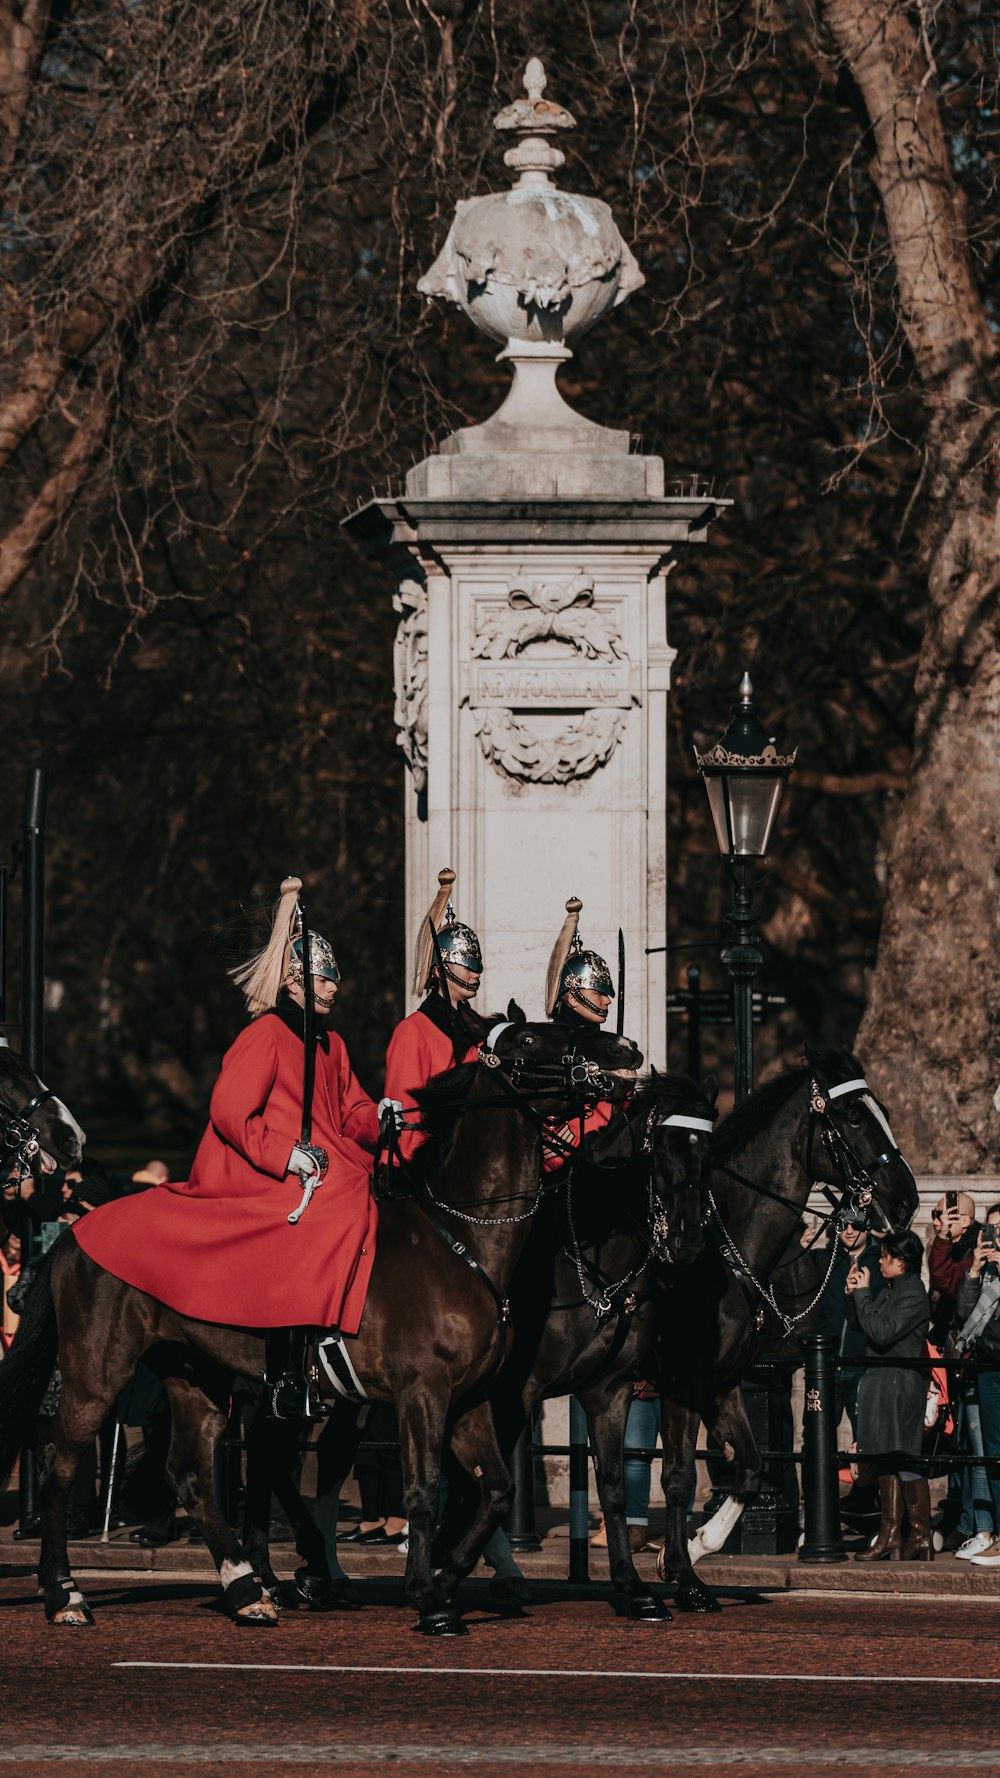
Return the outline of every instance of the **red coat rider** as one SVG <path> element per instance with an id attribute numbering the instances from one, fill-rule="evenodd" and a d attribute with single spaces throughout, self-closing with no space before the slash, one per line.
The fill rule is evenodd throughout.
<path id="1" fill-rule="evenodd" d="M 439 873 L 439 891 L 418 935 L 415 955 L 414 992 L 428 995 L 420 1008 L 401 1021 L 394 1030 L 386 1054 L 385 1098 L 400 1110 L 406 1124 L 419 1123 L 420 1115 L 413 1094 L 436 1075 L 477 1057 L 477 1045 L 470 1044 L 455 1051 L 455 1009 L 476 997 L 483 966 L 478 938 L 472 929 L 458 921 L 450 896 L 456 873 L 447 868 Z M 428 1138 L 421 1130 L 403 1129 L 397 1145 L 403 1162 L 410 1160 Z M 442 985 L 428 922 L 434 923 L 445 979 Z"/>
<path id="2" fill-rule="evenodd" d="M 551 1020 L 566 1027 L 569 1034 L 582 1028 L 602 1025 L 606 1019 L 615 991 L 607 963 L 597 952 L 584 949 L 578 928 L 582 901 L 572 896 L 566 903 L 567 915 L 553 949 L 546 978 L 546 1011 Z M 550 1127 L 559 1140 L 575 1147 L 609 1123 L 629 1095 L 623 1088 L 623 1100 L 602 1099 L 590 1106 L 583 1116 Z M 566 1157 L 560 1148 L 543 1146 L 545 1171 L 553 1173 L 565 1165 Z M 634 1070 L 614 1071 L 626 1082 L 635 1082 Z"/>
<path id="3" fill-rule="evenodd" d="M 296 935 L 299 878 L 284 881 L 268 945 L 246 965 L 233 971 L 254 1017 L 227 1052 L 211 1099 L 210 1116 L 187 1183 L 165 1185 L 94 1211 L 73 1227 L 82 1249 L 110 1272 L 190 1318 L 268 1329 L 267 1376 L 275 1412 L 282 1416 L 319 1411 L 304 1382 L 306 1329 L 336 1326 L 349 1335 L 358 1330 L 374 1256 L 377 1214 L 370 1190 L 371 1154 L 378 1137 L 378 1109 L 354 1076 L 344 1042 L 328 1025 L 340 975 L 331 947 L 317 932 L 310 933 L 316 1052 L 311 1142 L 302 1148 L 304 998 L 301 936 Z M 319 1188 L 298 1223 L 288 1221 L 310 1179 Z"/>

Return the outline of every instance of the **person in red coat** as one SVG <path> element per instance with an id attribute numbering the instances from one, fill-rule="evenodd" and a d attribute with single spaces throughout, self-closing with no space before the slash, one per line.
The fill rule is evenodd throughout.
<path id="1" fill-rule="evenodd" d="M 615 991 L 607 962 L 595 951 L 585 949 L 579 933 L 580 898 L 572 897 L 566 902 L 566 917 L 551 956 L 546 979 L 546 1014 L 553 1022 L 566 1027 L 567 1033 L 605 1023 Z M 628 1097 L 636 1076 L 633 1070 L 616 1071 L 623 1081 L 622 1098 L 600 1100 L 588 1108 L 583 1117 L 551 1126 L 560 1143 L 577 1146 L 608 1124 Z M 546 1172 L 559 1171 L 567 1162 L 561 1147 L 551 1146 L 543 1150 Z"/>
<path id="2" fill-rule="evenodd" d="M 323 1412 L 310 1395 L 304 1375 L 307 1330 L 313 1326 L 357 1333 L 375 1252 L 377 1213 L 370 1187 L 372 1156 L 378 1137 L 379 1110 L 354 1075 L 345 1044 L 328 1022 L 341 977 L 331 947 L 319 934 L 310 933 L 316 1052 L 311 1143 L 301 1146 L 304 1061 L 303 946 L 296 932 L 299 878 L 284 881 L 268 946 L 235 974 L 253 1017 L 226 1054 L 211 1099 L 209 1120 L 187 1182 L 162 1185 L 94 1211 L 73 1228 L 80 1245 L 100 1266 L 187 1316 L 210 1322 L 275 1330 L 268 1342 L 267 1379 L 278 1416 Z M 299 1221 L 290 1221 L 308 1181 L 317 1189 Z"/>
<path id="3" fill-rule="evenodd" d="M 462 1005 L 473 1000 L 479 988 L 483 964 L 479 940 L 471 928 L 458 921 L 451 898 L 456 872 L 448 868 L 438 873 L 439 891 L 418 935 L 415 957 L 413 992 L 427 994 L 422 1006 L 402 1020 L 392 1033 L 386 1056 L 385 1097 L 406 1124 L 419 1124 L 420 1114 L 413 1094 L 436 1075 L 475 1058 L 478 1046 L 462 1038 L 454 1015 Z M 404 1163 L 411 1161 L 428 1139 L 421 1129 L 404 1129 L 398 1139 L 398 1155 Z M 428 923 L 434 923 L 444 976 L 442 982 Z"/>

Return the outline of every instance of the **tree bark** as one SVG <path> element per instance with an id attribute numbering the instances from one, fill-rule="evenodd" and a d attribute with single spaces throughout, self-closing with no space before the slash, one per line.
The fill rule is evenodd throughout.
<path id="1" fill-rule="evenodd" d="M 926 549 L 931 607 L 917 672 L 917 721 L 909 787 L 893 840 L 886 905 L 875 972 L 858 1042 L 874 1083 L 892 1111 L 897 1138 L 916 1171 L 954 1173 L 992 1171 L 1000 1167 L 1000 1122 L 991 1103 L 998 1076 L 1000 1005 L 1000 635 L 997 628 L 1000 581 L 1000 414 L 996 352 L 963 230 L 963 204 L 951 167 L 927 46 L 905 10 L 880 0 L 826 0 L 823 13 L 865 101 L 875 148 L 869 171 L 880 195 L 895 267 L 901 316 L 921 383 L 928 416 Z"/>

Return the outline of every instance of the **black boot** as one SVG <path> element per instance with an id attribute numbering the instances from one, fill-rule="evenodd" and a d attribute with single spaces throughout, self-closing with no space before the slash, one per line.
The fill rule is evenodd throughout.
<path id="1" fill-rule="evenodd" d="M 328 1412 L 320 1397 L 316 1373 L 308 1366 L 309 1346 L 309 1328 L 267 1329 L 266 1350 L 265 1399 L 274 1418 L 317 1420 L 325 1418 Z"/>

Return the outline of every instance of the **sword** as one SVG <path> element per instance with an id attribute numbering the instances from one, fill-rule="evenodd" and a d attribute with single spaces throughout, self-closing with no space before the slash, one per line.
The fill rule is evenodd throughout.
<path id="1" fill-rule="evenodd" d="M 304 1010 L 304 1063 L 301 1132 L 301 1147 L 311 1147 L 312 1106 L 315 1070 L 315 1018 L 308 919 L 301 896 L 297 901 L 302 951 Z M 313 1177 L 304 1180 L 300 1174 L 303 1190 L 300 1203 L 287 1219 L 290 1224 L 295 1225 L 307 1208 L 320 1181 Z"/>
<path id="2" fill-rule="evenodd" d="M 434 956 L 439 978 L 440 988 L 449 1012 L 454 1060 L 458 1066 L 460 1051 L 460 1036 L 458 1028 L 457 1012 L 448 989 L 448 982 L 438 933 L 429 914 L 428 925 L 431 933 Z"/>
<path id="3" fill-rule="evenodd" d="M 618 929 L 618 995 L 617 1018 L 617 1035 L 622 1037 L 624 1029 L 625 997 L 625 945 L 622 929 Z"/>

